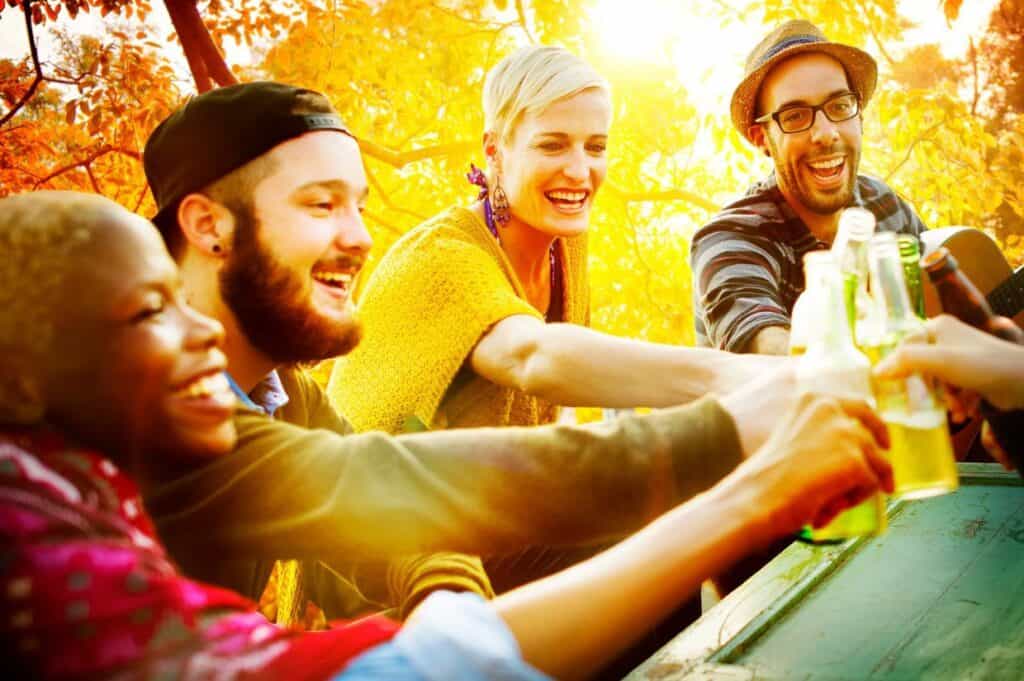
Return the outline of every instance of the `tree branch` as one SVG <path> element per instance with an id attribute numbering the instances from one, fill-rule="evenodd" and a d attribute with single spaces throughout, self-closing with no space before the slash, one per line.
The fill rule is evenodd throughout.
<path id="1" fill-rule="evenodd" d="M 376 195 L 382 200 L 386 207 L 394 211 L 408 215 L 416 219 L 420 222 L 424 221 L 429 217 L 395 204 L 379 182 L 373 172 L 367 169 L 367 175 L 370 185 L 374 188 Z"/>
<path id="2" fill-rule="evenodd" d="M 196 28 L 202 57 L 204 61 L 209 75 L 220 87 L 237 84 L 237 80 L 227 65 L 223 56 L 220 52 L 213 40 L 209 30 L 203 22 L 194 0 L 188 4 L 186 9 L 189 19 Z"/>
<path id="3" fill-rule="evenodd" d="M 121 154 L 138 160 L 142 158 L 140 153 L 131 150 L 105 145 L 94 151 L 84 158 L 60 167 L 47 175 L 37 180 L 32 190 L 34 190 L 48 183 L 59 176 L 78 168 L 83 168 L 88 170 L 89 166 L 98 159 L 106 155 L 113 153 Z"/>
<path id="4" fill-rule="evenodd" d="M 406 165 L 421 160 L 476 150 L 478 143 L 465 141 L 444 144 L 401 152 L 389 149 L 370 140 L 359 138 L 358 143 L 361 150 L 365 155 L 397 168 L 401 168 Z"/>
<path id="5" fill-rule="evenodd" d="M 861 10 L 864 14 L 867 20 L 869 30 L 880 52 L 890 66 L 894 65 L 895 61 L 887 51 L 884 45 L 878 35 L 875 28 L 874 21 L 868 9 L 862 0 L 857 0 Z"/>
<path id="6" fill-rule="evenodd" d="M 530 29 L 527 22 L 523 0 L 514 0 L 518 18 L 518 22 L 525 34 L 528 40 L 531 44 L 535 44 L 537 42 Z"/>
<path id="7" fill-rule="evenodd" d="M 39 85 L 44 79 L 36 45 L 30 7 L 32 0 L 22 0 L 22 7 L 25 18 L 25 25 L 31 58 L 34 68 L 35 76 L 27 91 L 0 120 L 0 128 L 14 117 L 27 103 L 35 93 Z"/>
<path id="8" fill-rule="evenodd" d="M 721 207 L 717 204 L 697 194 L 681 189 L 671 189 L 640 192 L 626 191 L 606 182 L 605 186 L 609 192 L 615 195 L 625 202 L 649 202 L 672 201 L 684 201 L 705 209 L 710 212 L 717 212 Z"/>
<path id="9" fill-rule="evenodd" d="M 191 23 L 186 8 L 180 0 L 165 0 L 165 6 L 180 41 L 196 86 L 197 92 L 202 93 L 212 89 L 212 84 L 199 43 L 199 39 L 196 33 L 196 27 Z"/>
<path id="10" fill-rule="evenodd" d="M 379 215 L 368 210 L 364 210 L 365 217 L 375 224 L 384 228 L 397 236 L 401 236 L 405 231 L 386 221 Z"/>
<path id="11" fill-rule="evenodd" d="M 943 119 L 928 128 L 909 145 L 903 159 L 886 175 L 883 181 L 888 183 L 891 179 L 909 160 L 913 151 L 919 143 L 926 141 L 931 141 L 929 137 L 932 133 L 942 126 L 947 122 L 948 117 L 943 117 Z"/>
<path id="12" fill-rule="evenodd" d="M 89 179 L 94 192 L 102 195 L 103 193 L 97 180 L 92 170 L 91 161 L 83 166 L 86 172 Z"/>
<path id="13" fill-rule="evenodd" d="M 978 62 L 978 56 L 973 37 L 969 37 L 969 49 L 968 53 L 972 67 L 973 83 L 973 93 L 971 107 L 970 111 L 972 116 L 976 115 L 978 105 L 980 98 Z"/>

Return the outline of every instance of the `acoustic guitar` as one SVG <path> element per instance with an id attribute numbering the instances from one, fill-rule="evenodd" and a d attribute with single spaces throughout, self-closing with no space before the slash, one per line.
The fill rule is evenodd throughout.
<path id="1" fill-rule="evenodd" d="M 925 255 L 941 247 L 946 247 L 956 259 L 960 269 L 975 285 L 986 298 L 993 311 L 997 314 L 1011 318 L 1020 326 L 1024 326 L 1024 265 L 1013 271 L 997 244 L 986 233 L 971 227 L 955 226 L 926 231 L 921 237 Z M 988 456 L 980 451 L 972 451 L 972 446 L 981 427 L 982 419 L 974 418 L 951 428 L 954 450 L 959 460 L 989 461 Z M 926 273 L 922 273 L 922 292 L 924 299 L 926 316 L 931 317 L 941 314 L 942 308 L 937 294 Z"/>

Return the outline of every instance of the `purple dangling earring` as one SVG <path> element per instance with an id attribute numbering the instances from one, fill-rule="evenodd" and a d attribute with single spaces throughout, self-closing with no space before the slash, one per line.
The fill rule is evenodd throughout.
<path id="1" fill-rule="evenodd" d="M 506 194 L 500 184 L 500 179 L 496 178 L 493 189 L 491 193 L 491 204 L 495 221 L 501 226 L 506 225 L 509 221 L 511 216 L 509 202 Z"/>
<path id="2" fill-rule="evenodd" d="M 470 183 L 480 187 L 478 198 L 483 203 L 486 224 L 489 230 L 500 242 L 500 237 L 498 233 L 498 226 L 504 226 L 510 219 L 510 209 L 507 196 L 497 180 L 494 185 L 493 197 L 486 177 L 481 169 L 472 164 L 470 164 L 471 171 L 466 176 Z"/>

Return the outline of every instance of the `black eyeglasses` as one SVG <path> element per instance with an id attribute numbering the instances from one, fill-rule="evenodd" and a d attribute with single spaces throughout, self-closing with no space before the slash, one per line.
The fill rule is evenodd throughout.
<path id="1" fill-rule="evenodd" d="M 818 106 L 806 105 L 789 106 L 755 119 L 756 123 L 765 123 L 774 119 L 783 133 L 796 133 L 808 130 L 813 126 L 817 112 L 821 110 L 831 122 L 840 122 L 848 120 L 856 116 L 860 112 L 858 98 L 855 93 L 849 92 L 833 96 Z"/>

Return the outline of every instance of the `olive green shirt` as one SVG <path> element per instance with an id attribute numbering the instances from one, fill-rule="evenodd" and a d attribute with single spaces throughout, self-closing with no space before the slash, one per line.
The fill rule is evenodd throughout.
<path id="1" fill-rule="evenodd" d="M 453 551 L 485 556 L 513 552 L 528 546 L 566 546 L 599 543 L 621 538 L 718 481 L 739 463 L 742 451 L 733 421 L 714 399 L 602 424 L 464 429 L 393 436 L 378 432 L 354 434 L 330 406 L 322 389 L 306 374 L 295 370 L 279 372 L 291 400 L 272 417 L 242 408 L 236 412 L 237 447 L 224 457 L 181 465 L 148 490 L 145 502 L 162 538 L 187 575 L 257 597 L 275 559 L 289 558 L 316 561 L 321 572 L 310 576 L 329 616 L 339 616 L 346 606 L 330 604 L 324 594 L 361 572 L 379 573 L 381 563 L 412 554 Z"/>

